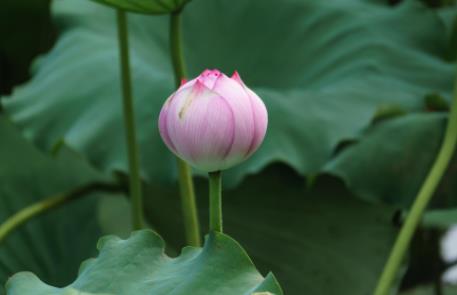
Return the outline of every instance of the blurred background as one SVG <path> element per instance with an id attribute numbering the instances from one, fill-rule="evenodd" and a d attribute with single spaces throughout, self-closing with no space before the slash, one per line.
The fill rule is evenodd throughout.
<path id="1" fill-rule="evenodd" d="M 453 0 L 353 0 L 316 2 L 309 0 L 264 1 L 246 0 L 231 5 L 228 0 L 193 0 L 184 14 L 185 52 L 191 75 L 196 75 L 205 68 L 221 68 L 228 74 L 237 69 L 245 79 L 265 100 L 270 114 L 269 135 L 262 149 L 244 165 L 229 172 L 224 180 L 227 186 L 224 208 L 227 232 L 243 245 L 263 274 L 270 270 L 275 273 L 287 294 L 363 295 L 370 294 L 404 217 L 438 150 L 451 100 L 457 52 L 457 8 Z M 0 223 L 21 208 L 36 201 L 99 179 L 126 181 L 126 165 L 121 120 L 114 14 L 110 9 L 85 0 L 1 0 L 0 12 Z M 174 161 L 156 133 L 156 117 L 162 103 L 173 88 L 167 41 L 168 18 L 132 15 L 130 22 L 135 95 L 148 223 L 165 238 L 170 255 L 177 255 L 184 244 Z M 127 237 L 130 231 L 129 202 L 122 190 L 113 194 L 97 193 L 32 221 L 0 243 L 0 285 L 16 272 L 30 269 L 48 284 L 63 286 L 75 279 L 80 261 L 97 254 L 95 246 L 99 236 L 109 233 Z M 398 284 L 398 295 L 457 294 L 457 155 L 453 160 L 415 237 Z M 207 188 L 201 173 L 197 173 L 197 195 L 206 196 Z M 200 198 L 199 205 L 204 230 L 206 226 L 206 199 Z"/>

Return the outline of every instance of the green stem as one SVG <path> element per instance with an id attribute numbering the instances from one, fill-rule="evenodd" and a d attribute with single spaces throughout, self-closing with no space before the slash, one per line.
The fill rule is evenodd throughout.
<path id="1" fill-rule="evenodd" d="M 129 187 L 132 210 L 132 224 L 134 229 L 141 229 L 143 226 L 143 206 L 139 162 L 139 150 L 136 138 L 133 102 L 129 58 L 128 32 L 127 23 L 127 17 L 126 12 L 120 9 L 117 9 L 117 23 L 119 47 L 122 90 L 123 104 L 123 112 L 125 133 L 127 145 L 129 168 Z"/>
<path id="2" fill-rule="evenodd" d="M 181 17 L 181 11 L 175 11 L 170 16 L 170 43 L 171 55 L 174 73 L 175 80 L 175 84 L 177 88 L 180 86 L 182 79 L 186 78 L 186 70 L 183 53 L 182 42 Z"/>
<path id="3" fill-rule="evenodd" d="M 200 228 L 199 223 L 193 182 L 191 169 L 187 163 L 180 159 L 177 158 L 179 174 L 179 181 L 181 196 L 181 200 L 186 236 L 187 243 L 192 246 L 200 246 L 201 244 Z M 170 45 L 172 61 L 176 85 L 177 89 L 180 86 L 181 80 L 186 77 L 186 73 L 184 60 L 182 52 L 182 39 L 180 10 L 171 14 L 170 19 Z"/>
<path id="4" fill-rule="evenodd" d="M 9 234 L 30 220 L 48 211 L 59 207 L 65 204 L 95 192 L 105 192 L 114 193 L 124 191 L 121 185 L 113 183 L 94 182 L 89 184 L 58 195 L 41 200 L 20 210 L 0 225 L 0 243 L 2 243 Z"/>
<path id="5" fill-rule="evenodd" d="M 209 193 L 210 227 L 210 231 L 223 232 L 222 215 L 222 198 L 221 171 L 214 172 L 209 172 Z"/>
<path id="6" fill-rule="evenodd" d="M 418 194 L 411 209 L 408 214 L 405 222 L 401 229 L 396 241 L 391 251 L 390 256 L 385 266 L 374 293 L 374 295 L 385 295 L 390 294 L 393 282 L 406 252 L 424 211 L 433 195 L 452 158 L 455 148 L 457 140 L 457 82 L 452 104 L 452 105 L 442 145 L 433 165 Z"/>
<path id="7" fill-rule="evenodd" d="M 181 196 L 182 213 L 183 215 L 185 230 L 186 234 L 186 238 L 188 245 L 197 247 L 201 245 L 200 228 L 197 211 L 194 188 L 191 169 L 187 163 L 180 159 L 177 159 L 178 163 L 179 177 L 179 181 Z"/>

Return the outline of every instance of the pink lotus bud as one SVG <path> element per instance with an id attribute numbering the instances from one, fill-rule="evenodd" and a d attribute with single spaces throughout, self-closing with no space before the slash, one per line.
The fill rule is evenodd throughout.
<path id="1" fill-rule="evenodd" d="M 188 82 L 182 84 L 178 90 L 169 97 L 162 108 L 159 118 L 159 128 L 161 136 L 166 145 L 179 157 L 188 162 L 194 167 L 209 172 L 227 169 L 247 159 L 259 146 L 263 140 L 266 132 L 268 117 L 266 107 L 260 98 L 251 90 L 245 86 L 237 72 L 230 78 L 217 70 L 205 70 L 200 76 Z"/>

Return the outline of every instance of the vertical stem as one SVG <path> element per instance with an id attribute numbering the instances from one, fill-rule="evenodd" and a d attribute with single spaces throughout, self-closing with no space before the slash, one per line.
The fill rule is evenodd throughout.
<path id="1" fill-rule="evenodd" d="M 191 246 L 201 246 L 200 228 L 197 211 L 194 188 L 191 169 L 187 163 L 182 160 L 178 158 L 177 161 L 179 173 L 179 181 L 181 197 L 182 211 L 184 222 L 187 243 Z"/>
<path id="2" fill-rule="evenodd" d="M 186 70 L 183 53 L 182 42 L 181 17 L 181 11 L 175 11 L 170 16 L 170 34 L 169 38 L 170 38 L 171 55 L 174 73 L 175 79 L 175 84 L 177 88 L 180 86 L 182 79 L 186 78 Z"/>
<path id="3" fill-rule="evenodd" d="M 139 229 L 143 227 L 143 212 L 141 184 L 139 169 L 139 151 L 136 139 L 134 113 L 131 80 L 129 58 L 128 31 L 127 24 L 127 17 L 126 12 L 120 9 L 117 9 L 117 24 L 119 48 L 122 89 L 123 103 L 123 111 L 125 131 L 127 145 L 129 168 L 129 189 L 132 208 L 132 224 L 134 229 Z"/>
<path id="4" fill-rule="evenodd" d="M 214 172 L 209 172 L 209 197 L 210 219 L 210 231 L 214 231 L 223 232 L 222 217 L 222 211 L 221 178 L 221 171 Z"/>
<path id="5" fill-rule="evenodd" d="M 186 236 L 187 243 L 192 246 L 200 246 L 201 244 L 200 229 L 197 210 L 194 188 L 191 169 L 187 163 L 180 159 L 177 158 L 179 174 L 179 180 L 181 196 L 181 200 Z M 186 73 L 184 60 L 182 52 L 182 39 L 180 10 L 171 14 L 170 19 L 170 47 L 176 85 L 177 89 L 180 86 L 181 80 L 186 77 Z"/>
<path id="6" fill-rule="evenodd" d="M 392 284 L 413 236 L 419 223 L 423 213 L 434 193 L 453 155 L 456 146 L 457 138 L 457 82 L 452 104 L 452 105 L 442 145 L 433 165 L 418 194 L 394 245 L 374 293 L 376 295 L 385 295 L 390 294 Z"/>

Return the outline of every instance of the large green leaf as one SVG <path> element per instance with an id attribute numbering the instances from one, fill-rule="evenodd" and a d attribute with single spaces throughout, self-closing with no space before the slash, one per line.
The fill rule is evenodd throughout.
<path id="1" fill-rule="evenodd" d="M 271 294 L 282 295 L 281 289 L 272 274 L 263 278 L 256 270 L 249 258 L 241 247 L 232 239 L 224 234 L 216 233 L 210 234 L 203 248 L 186 247 L 178 258 L 170 258 L 164 254 L 164 242 L 158 235 L 148 230 L 135 232 L 128 240 L 122 240 L 113 236 L 105 237 L 100 240 L 97 247 L 100 251 L 99 257 L 83 262 L 77 279 L 70 285 L 64 288 L 56 288 L 45 284 L 31 273 L 19 273 L 9 280 L 7 287 L 8 295 L 62 295 L 66 294 L 121 295 L 125 294 L 136 295 L 150 294 L 161 295 L 186 295 L 190 294 L 201 295 L 236 295 Z"/>
<path id="2" fill-rule="evenodd" d="M 274 0 L 252 1 L 200 0 L 189 2 L 184 12 L 185 53 L 192 77 L 205 68 L 218 67 L 229 73 L 237 68 L 247 84 L 255 89 L 265 101 L 270 115 L 269 131 L 263 146 L 250 160 L 227 173 L 226 184 L 235 184 L 248 174 L 257 172 L 270 162 L 279 161 L 286 163 L 302 174 L 318 172 L 329 159 L 337 145 L 343 140 L 356 137 L 369 123 L 379 107 L 394 106 L 408 110 L 422 109 L 424 95 L 432 91 L 448 96 L 452 85 L 453 65 L 442 60 L 448 41 L 445 26 L 436 12 L 415 1 L 407 1 L 395 7 L 371 1 L 344 0 L 338 1 L 286 0 L 280 3 Z M 94 3 L 77 0 L 54 1 L 53 11 L 54 19 L 61 32 L 60 39 L 52 51 L 35 64 L 33 79 L 4 100 L 6 110 L 24 131 L 25 135 L 43 148 L 51 149 L 62 139 L 70 146 L 85 155 L 92 164 L 104 171 L 127 170 L 121 113 L 118 58 L 114 10 Z M 168 17 L 131 15 L 129 19 L 135 105 L 141 150 L 142 174 L 147 180 L 171 182 L 176 176 L 173 157 L 162 143 L 157 130 L 157 118 L 162 103 L 174 89 L 168 50 Z"/>
<path id="3" fill-rule="evenodd" d="M 237 189 L 224 191 L 223 196 L 224 230 L 243 245 L 258 267 L 264 272 L 271 270 L 277 277 L 287 295 L 366 295 L 372 292 L 382 269 L 397 231 L 392 222 L 394 209 L 379 205 L 372 205 L 354 198 L 344 187 L 341 182 L 331 178 L 319 178 L 312 190 L 305 190 L 305 180 L 283 165 L 276 165 L 257 175 L 247 178 Z M 146 189 L 147 214 L 151 223 L 157 228 L 165 239 L 174 245 L 182 245 L 181 220 L 177 213 L 180 209 L 178 192 L 164 188 L 153 187 L 152 194 Z M 198 180 L 197 184 L 203 230 L 207 228 L 207 183 Z"/>
<path id="4" fill-rule="evenodd" d="M 446 118 L 443 114 L 415 114 L 397 118 L 386 123 L 377 125 L 364 136 L 362 141 L 347 148 L 326 167 L 326 171 L 339 176 L 344 179 L 350 188 L 360 196 L 372 200 L 382 200 L 389 203 L 400 204 L 407 209 L 414 199 L 434 160 L 441 144 Z M 457 157 L 454 157 L 440 186 L 436 193 L 434 204 L 443 207 L 457 204 L 457 183 L 455 179 L 457 172 Z"/>
<path id="5" fill-rule="evenodd" d="M 8 277 L 19 271 L 28 270 L 38 273 L 47 282 L 59 285 L 69 283 L 77 271 L 80 261 L 94 253 L 92 246 L 100 235 L 100 230 L 97 224 L 97 200 L 94 195 L 67 205 L 67 207 L 44 215 L 21 227 L 0 244 L 0 294 L 4 294 L 3 286 Z M 21 137 L 16 129 L 9 123 L 5 117 L 0 115 L 0 133 L 1 137 L 0 152 L 0 223 L 19 210 L 35 202 L 54 194 L 63 192 L 86 183 L 95 179 L 101 179 L 99 175 L 89 167 L 76 155 L 68 151 L 63 150 L 57 160 L 43 155 Z"/>

